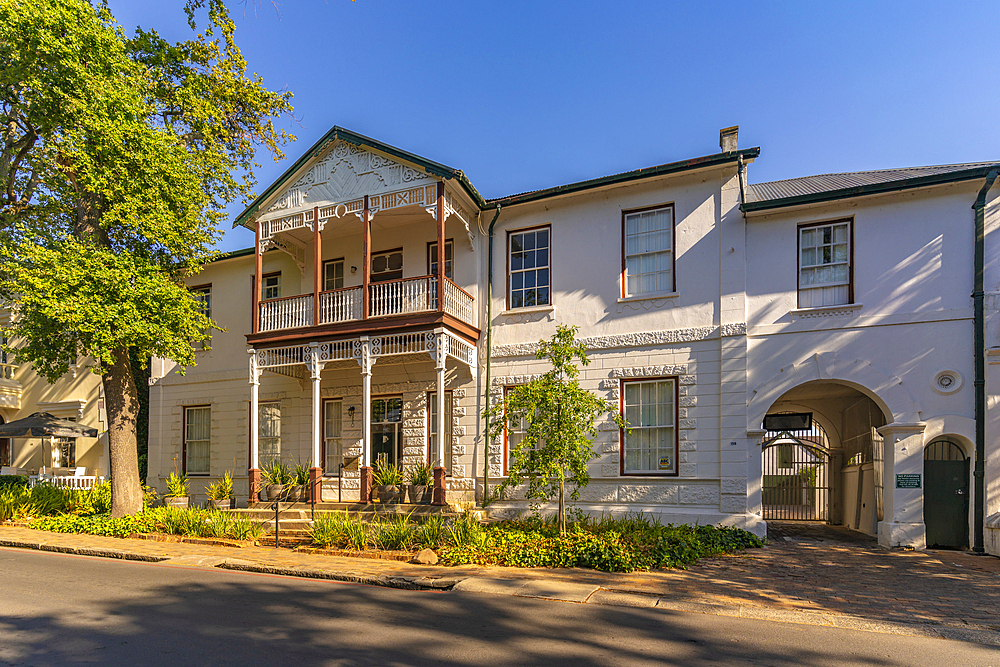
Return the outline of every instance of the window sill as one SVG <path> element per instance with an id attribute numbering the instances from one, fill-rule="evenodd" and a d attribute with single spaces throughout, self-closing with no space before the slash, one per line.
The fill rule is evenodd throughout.
<path id="1" fill-rule="evenodd" d="M 551 305 L 547 306 L 536 306 L 511 309 L 506 310 L 500 313 L 500 316 L 508 316 L 521 314 L 544 313 L 551 312 L 554 310 L 554 306 Z"/>
<path id="2" fill-rule="evenodd" d="M 622 297 L 618 298 L 618 303 L 622 303 L 638 301 L 653 300 L 669 298 L 673 298 L 679 296 L 679 292 L 663 292 L 652 294 L 647 294 Z"/>
<path id="3" fill-rule="evenodd" d="M 834 306 L 826 306 L 807 308 L 797 308 L 789 311 L 791 315 L 802 318 L 825 317 L 829 316 L 848 315 L 852 314 L 862 308 L 864 304 L 856 303 L 854 304 L 846 304 Z"/>

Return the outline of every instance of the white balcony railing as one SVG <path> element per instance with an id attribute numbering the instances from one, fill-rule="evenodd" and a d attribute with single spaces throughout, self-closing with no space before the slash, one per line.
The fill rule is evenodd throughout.
<path id="1" fill-rule="evenodd" d="M 262 332 L 309 326 L 313 325 L 313 296 L 309 294 L 269 300 L 260 303 L 260 317 L 259 330 Z"/>
<path id="2" fill-rule="evenodd" d="M 16 364 L 0 363 L 0 379 L 9 380 L 15 380 L 15 373 L 17 366 Z"/>
<path id="3" fill-rule="evenodd" d="M 449 314 L 466 323 L 475 326 L 475 314 L 474 301 L 473 297 L 459 287 L 449 279 L 445 278 L 444 301 L 444 311 Z"/>
<path id="4" fill-rule="evenodd" d="M 376 317 L 432 311 L 437 309 L 436 297 L 437 279 L 431 276 L 376 283 L 372 283 L 369 288 L 370 296 L 370 304 L 369 313 L 370 317 Z"/>
<path id="5" fill-rule="evenodd" d="M 355 287 L 320 293 L 320 324 L 329 324 L 363 319 L 363 292 L 362 287 Z"/>
<path id="6" fill-rule="evenodd" d="M 372 318 L 438 311 L 437 276 L 423 276 L 419 277 L 370 284 L 368 317 Z M 264 301 L 260 303 L 259 332 L 266 332 L 312 326 L 314 317 L 313 295 L 306 294 Z M 362 287 L 352 287 L 319 293 L 319 325 L 360 320 L 364 318 L 363 308 L 364 304 Z M 464 322 L 475 326 L 475 303 L 474 298 L 450 280 L 446 278 L 443 311 Z M 0 373 L 4 372 L 4 367 L 0 364 Z"/>

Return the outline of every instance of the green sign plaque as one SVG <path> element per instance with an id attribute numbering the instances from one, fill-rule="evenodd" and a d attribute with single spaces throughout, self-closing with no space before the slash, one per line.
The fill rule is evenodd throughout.
<path id="1" fill-rule="evenodd" d="M 904 489 L 908 488 L 913 489 L 917 489 L 921 488 L 921 474 L 896 474 L 896 488 Z"/>

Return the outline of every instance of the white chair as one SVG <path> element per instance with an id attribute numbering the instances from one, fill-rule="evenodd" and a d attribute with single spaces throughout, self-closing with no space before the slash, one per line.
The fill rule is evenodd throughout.
<path id="1" fill-rule="evenodd" d="M 74 476 L 78 477 L 85 476 L 86 476 L 86 467 L 76 467 L 75 469 Z"/>

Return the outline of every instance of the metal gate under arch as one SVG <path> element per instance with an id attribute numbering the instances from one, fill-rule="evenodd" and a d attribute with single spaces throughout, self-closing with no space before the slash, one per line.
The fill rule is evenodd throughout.
<path id="1" fill-rule="evenodd" d="M 768 431 L 762 441 L 763 472 L 762 487 L 762 507 L 764 520 L 830 521 L 830 453 L 827 447 L 826 435 L 822 428 L 814 422 L 812 428 L 800 431 Z"/>

